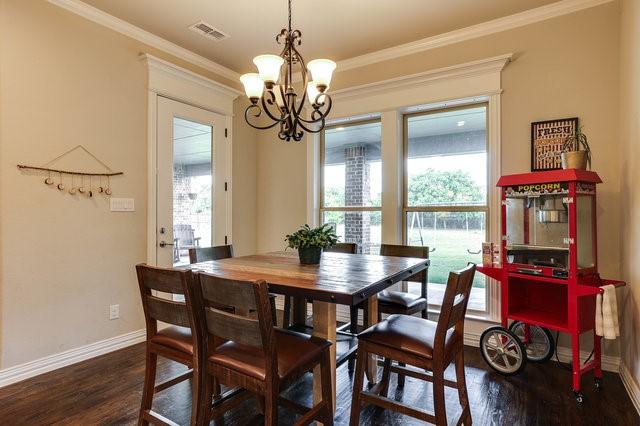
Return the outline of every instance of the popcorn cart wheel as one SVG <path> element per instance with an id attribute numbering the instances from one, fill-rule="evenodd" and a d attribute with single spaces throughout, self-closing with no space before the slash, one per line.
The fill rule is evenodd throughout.
<path id="1" fill-rule="evenodd" d="M 548 361 L 553 355 L 555 348 L 555 343 L 552 334 L 548 329 L 534 325 L 530 325 L 520 321 L 513 321 L 508 329 L 517 336 L 524 345 L 528 361 L 540 363 Z"/>
<path id="2" fill-rule="evenodd" d="M 499 326 L 494 326 L 486 329 L 482 334 L 480 340 L 481 355 L 487 364 L 498 373 L 506 376 L 518 374 L 525 368 L 527 359 L 526 350 L 524 345 L 518 336 L 506 328 Z"/>

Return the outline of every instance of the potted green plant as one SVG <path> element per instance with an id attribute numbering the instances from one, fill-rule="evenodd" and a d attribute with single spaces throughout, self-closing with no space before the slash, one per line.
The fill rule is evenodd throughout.
<path id="1" fill-rule="evenodd" d="M 563 169 L 579 169 L 586 170 L 587 168 L 591 169 L 591 152 L 587 136 L 582 131 L 582 127 L 579 127 L 576 131 L 574 135 L 568 136 L 565 140 L 562 148 L 561 159 Z"/>
<path id="2" fill-rule="evenodd" d="M 285 241 L 287 242 L 289 248 L 297 249 L 299 254 L 300 263 L 305 264 L 319 264 L 322 251 L 325 248 L 333 246 L 337 243 L 338 239 L 333 227 L 331 225 L 325 224 L 316 228 L 311 228 L 307 223 L 292 234 L 286 235 Z"/>

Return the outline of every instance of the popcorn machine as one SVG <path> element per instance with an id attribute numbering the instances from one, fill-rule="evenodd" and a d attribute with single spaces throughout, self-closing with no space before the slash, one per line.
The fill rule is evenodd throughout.
<path id="1" fill-rule="evenodd" d="M 601 286 L 611 284 L 618 286 L 625 285 L 620 281 L 601 279 L 597 271 L 596 184 L 602 182 L 597 172 L 569 169 L 501 176 L 497 184 L 502 190 L 500 265 L 484 265 L 477 270 L 501 282 L 501 326 L 491 327 L 482 334 L 480 344 L 482 356 L 494 370 L 506 375 L 520 373 L 527 361 L 542 362 L 551 358 L 555 344 L 550 330 L 571 334 L 573 389 L 576 400 L 582 403 L 584 396 L 580 391 L 581 376 L 593 370 L 596 389 L 601 387 L 601 337 L 594 334 L 592 358 L 582 366 L 579 356 L 579 336 L 595 329 L 595 311 L 596 295 L 602 292 Z"/>

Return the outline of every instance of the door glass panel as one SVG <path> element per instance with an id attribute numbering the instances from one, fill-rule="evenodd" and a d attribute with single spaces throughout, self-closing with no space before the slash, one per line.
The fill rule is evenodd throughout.
<path id="1" fill-rule="evenodd" d="M 415 246 L 428 246 L 430 250 L 430 258 L 431 262 L 428 273 L 428 297 L 431 304 L 440 305 L 443 298 L 449 272 L 462 269 L 470 262 L 478 264 L 482 263 L 481 247 L 486 238 L 486 216 L 484 212 L 407 212 L 406 223 L 407 244 Z M 485 292 L 485 279 L 478 272 L 475 276 L 468 308 L 474 310 L 485 310 L 486 299 Z M 419 284 L 410 283 L 410 291 L 419 293 Z"/>
<path id="2" fill-rule="evenodd" d="M 212 141 L 213 127 L 177 117 L 173 120 L 173 262 L 174 266 L 188 264 L 189 260 L 188 249 L 194 247 L 211 245 L 213 220 L 212 215 L 212 174 Z"/>
<path id="3" fill-rule="evenodd" d="M 381 212 L 377 211 L 325 211 L 323 214 L 323 223 L 333 225 L 340 242 L 349 242 L 358 244 L 359 253 L 366 254 L 379 254 L 381 239 Z"/>

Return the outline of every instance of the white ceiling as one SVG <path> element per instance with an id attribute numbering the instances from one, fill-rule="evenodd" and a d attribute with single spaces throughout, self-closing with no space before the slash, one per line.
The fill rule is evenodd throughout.
<path id="1" fill-rule="evenodd" d="M 293 0 L 293 27 L 301 30 L 303 35 L 302 53 L 307 61 L 319 57 L 326 57 L 337 61 L 477 24 L 555 2 L 556 0 L 324 0 Z M 286 0 L 84 0 L 84 2 L 238 72 L 248 72 L 254 69 L 251 59 L 259 53 L 279 53 L 280 49 L 273 38 L 286 24 Z M 230 35 L 228 39 L 218 42 L 210 40 L 191 31 L 187 28 L 201 19 Z"/>

